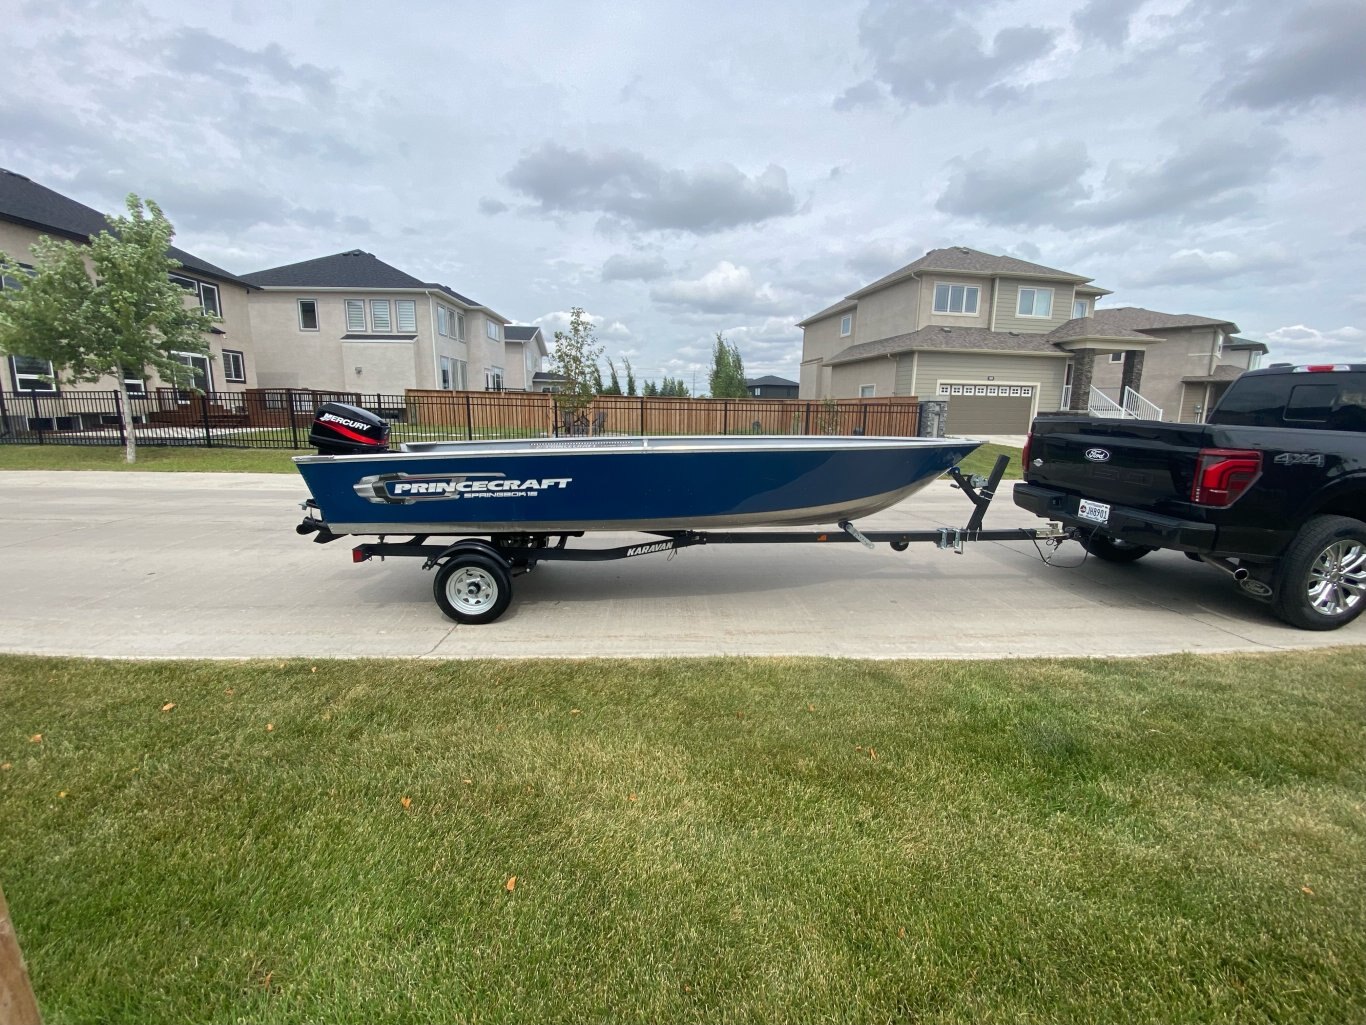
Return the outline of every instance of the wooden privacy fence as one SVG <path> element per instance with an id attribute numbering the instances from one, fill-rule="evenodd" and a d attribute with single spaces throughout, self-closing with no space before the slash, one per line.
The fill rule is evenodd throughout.
<path id="1" fill-rule="evenodd" d="M 406 392 L 407 424 L 465 430 L 472 437 L 496 427 L 529 434 L 598 433 L 637 435 L 764 434 L 799 434 L 917 436 L 920 423 L 920 401 L 914 397 L 827 400 L 662 398 L 603 395 L 594 397 L 585 408 L 570 410 L 549 394 L 410 390 Z"/>
<path id="2" fill-rule="evenodd" d="M 390 421 L 392 442 L 458 439 L 542 437 L 564 435 L 664 435 L 745 434 L 917 436 L 922 425 L 922 404 L 914 397 L 827 400 L 654 398 L 598 395 L 585 406 L 570 408 L 548 393 L 415 390 L 390 395 L 296 389 L 252 389 L 205 392 L 165 388 L 128 396 L 127 405 L 116 391 L 0 392 L 0 444 L 122 445 L 130 423 L 139 444 L 211 447 L 305 449 L 314 411 L 325 402 L 342 402 L 367 409 Z"/>

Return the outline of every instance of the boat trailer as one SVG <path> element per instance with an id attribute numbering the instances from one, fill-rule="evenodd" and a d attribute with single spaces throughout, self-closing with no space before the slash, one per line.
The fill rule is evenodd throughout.
<path id="1" fill-rule="evenodd" d="M 726 544 L 797 544 L 857 542 L 870 549 L 883 542 L 899 553 L 914 543 L 929 543 L 960 555 L 969 541 L 1026 541 L 1059 543 L 1072 535 L 1056 522 L 1043 527 L 983 529 L 983 520 L 1010 459 L 1001 454 L 988 477 L 964 475 L 957 466 L 947 471 L 975 508 L 965 527 L 904 531 L 861 531 L 848 520 L 839 522 L 837 530 L 807 531 L 722 531 L 690 530 L 641 532 L 656 539 L 607 549 L 577 549 L 568 547 L 569 537 L 582 537 L 585 532 L 452 534 L 422 533 L 395 542 L 380 534 L 378 541 L 360 543 L 352 549 L 353 563 L 380 557 L 422 557 L 422 569 L 437 569 L 433 587 L 435 599 L 445 616 L 464 624 L 492 623 L 505 612 L 512 598 L 511 578 L 529 572 L 541 561 L 602 562 L 677 551 L 696 546 Z M 318 513 L 317 503 L 311 498 L 301 504 L 307 514 L 295 530 L 302 535 L 312 535 L 315 543 L 328 543 L 349 535 L 333 533 Z"/>

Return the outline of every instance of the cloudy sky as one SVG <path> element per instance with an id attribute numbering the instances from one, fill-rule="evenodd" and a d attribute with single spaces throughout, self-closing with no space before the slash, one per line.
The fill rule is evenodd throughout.
<path id="1" fill-rule="evenodd" d="M 1230 318 L 1282 360 L 1366 359 L 1366 3 L 1356 0 L 914 0 L 574 3 L 330 3 L 1 0 L 8 72 L 0 98 L 0 164 L 105 211 L 131 191 L 158 200 L 177 225 L 179 245 L 238 274 L 359 247 L 416 276 L 444 282 L 518 322 L 561 327 L 571 306 L 586 308 L 609 355 L 630 357 L 641 376 L 704 380 L 716 331 L 738 344 L 748 372 L 798 376 L 801 319 L 933 248 L 957 243 L 1085 274 L 1116 293 L 1104 303 Z"/>

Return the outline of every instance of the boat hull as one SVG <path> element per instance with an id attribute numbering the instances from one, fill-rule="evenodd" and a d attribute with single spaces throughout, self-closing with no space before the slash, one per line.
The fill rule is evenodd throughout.
<path id="1" fill-rule="evenodd" d="M 453 442 L 409 445 L 400 450 L 375 454 L 295 457 L 295 461 L 331 530 L 344 533 L 547 533 L 598 530 L 678 530 L 735 526 L 832 524 L 883 510 L 919 491 L 981 444 L 961 439 L 757 437 L 538 439 L 518 442 Z"/>

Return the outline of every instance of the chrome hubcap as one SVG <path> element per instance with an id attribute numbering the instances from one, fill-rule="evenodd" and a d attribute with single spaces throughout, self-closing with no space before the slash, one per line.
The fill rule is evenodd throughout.
<path id="1" fill-rule="evenodd" d="M 1345 538 L 1329 546 L 1320 553 L 1310 570 L 1309 577 L 1308 598 L 1311 605 L 1318 613 L 1328 616 L 1342 615 L 1356 608 L 1366 594 L 1366 543 Z"/>
<path id="2" fill-rule="evenodd" d="M 447 595 L 453 605 L 462 611 L 468 613 L 479 613 L 489 608 L 496 601 L 497 591 L 497 582 L 488 571 L 477 567 L 463 567 L 449 576 L 447 583 Z"/>

